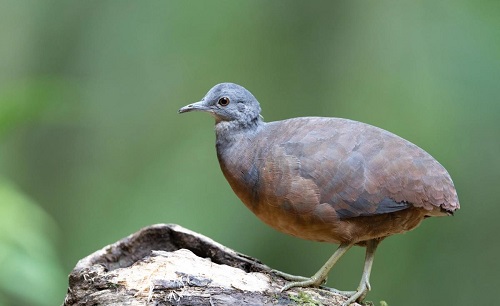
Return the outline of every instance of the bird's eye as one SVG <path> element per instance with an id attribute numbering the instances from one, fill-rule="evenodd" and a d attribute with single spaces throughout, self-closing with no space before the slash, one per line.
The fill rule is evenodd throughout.
<path id="1" fill-rule="evenodd" d="M 229 98 L 227 97 L 222 97 L 218 100 L 218 104 L 222 106 L 227 106 L 230 102 Z"/>

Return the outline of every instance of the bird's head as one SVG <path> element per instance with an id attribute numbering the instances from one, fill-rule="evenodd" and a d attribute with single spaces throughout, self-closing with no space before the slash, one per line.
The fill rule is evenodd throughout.
<path id="1" fill-rule="evenodd" d="M 201 111 L 210 113 L 215 119 L 217 123 L 225 121 L 235 121 L 244 126 L 260 120 L 260 115 L 261 109 L 259 103 L 251 93 L 242 86 L 232 83 L 220 83 L 211 88 L 201 101 L 183 107 L 177 112 L 182 113 L 193 111 Z"/>

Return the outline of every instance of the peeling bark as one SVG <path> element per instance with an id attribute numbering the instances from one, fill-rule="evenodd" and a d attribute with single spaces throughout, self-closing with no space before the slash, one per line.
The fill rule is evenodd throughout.
<path id="1" fill-rule="evenodd" d="M 236 252 L 204 236 L 173 224 L 158 224 L 143 229 L 80 260 L 70 275 L 68 292 L 63 306 L 90 305 L 259 305 L 341 305 L 347 298 L 326 290 L 315 288 L 295 288 L 280 293 L 280 289 L 287 281 L 271 273 L 271 269 L 255 259 Z"/>

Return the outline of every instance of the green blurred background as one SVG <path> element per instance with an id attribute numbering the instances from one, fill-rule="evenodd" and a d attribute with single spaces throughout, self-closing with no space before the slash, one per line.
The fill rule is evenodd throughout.
<path id="1" fill-rule="evenodd" d="M 214 84 L 228 80 L 246 86 L 260 101 L 266 121 L 302 116 L 338 116 L 365 122 L 390 130 L 427 150 L 447 168 L 455 182 L 463 208 L 452 218 L 427 219 L 417 230 L 387 239 L 380 247 L 375 260 L 369 301 L 385 300 L 391 305 L 474 305 L 495 303 L 498 289 L 500 210 L 496 192 L 500 182 L 500 1 L 70 1 L 0 1 L 0 305 L 56 305 L 62 303 L 67 285 L 67 275 L 79 259 L 141 228 L 156 223 L 176 223 L 210 237 L 233 249 L 258 258 L 271 267 L 296 274 L 312 275 L 334 251 L 335 245 L 302 241 L 273 231 L 251 214 L 234 195 L 220 171 L 214 149 L 213 119 L 205 114 L 177 115 L 179 107 L 199 100 Z M 356 288 L 362 271 L 363 249 L 355 248 L 331 271 L 328 284 L 344 290 Z"/>

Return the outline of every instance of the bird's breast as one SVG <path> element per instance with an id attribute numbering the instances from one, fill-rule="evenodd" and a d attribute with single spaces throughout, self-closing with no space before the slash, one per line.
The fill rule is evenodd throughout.
<path id="1" fill-rule="evenodd" d="M 343 240 L 335 236 L 335 223 L 340 222 L 333 207 L 327 204 L 320 205 L 321 191 L 312 178 L 303 177 L 300 173 L 300 159 L 294 156 L 287 154 L 284 147 L 264 145 L 246 140 L 236 143 L 232 146 L 223 148 L 218 146 L 218 156 L 222 172 L 235 193 L 248 208 L 265 223 L 282 232 L 298 237 L 311 240 L 337 242 Z"/>

